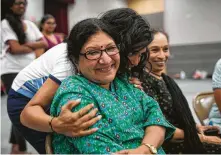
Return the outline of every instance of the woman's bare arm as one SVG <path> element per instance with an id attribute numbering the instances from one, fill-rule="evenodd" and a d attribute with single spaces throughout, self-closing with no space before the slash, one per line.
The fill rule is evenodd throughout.
<path id="1" fill-rule="evenodd" d="M 27 46 L 23 45 L 21 45 L 18 41 L 14 40 L 8 40 L 7 43 L 8 44 L 10 48 L 9 52 L 13 54 L 21 54 L 33 52 L 33 49 Z"/>
<path id="2" fill-rule="evenodd" d="M 42 48 L 47 48 L 47 43 L 42 39 L 44 38 L 40 39 L 39 41 L 33 42 L 28 42 L 24 44 L 26 46 L 34 50 Z"/>
<path id="3" fill-rule="evenodd" d="M 51 128 L 49 124 L 52 118 L 50 115 L 46 114 L 44 109 L 51 104 L 53 98 L 59 86 L 58 84 L 49 78 L 48 78 L 39 90 L 26 106 L 22 112 L 20 116 L 20 117 L 22 124 L 32 129 L 44 132 L 52 132 Z M 72 113 L 71 110 L 72 108 L 80 103 L 80 101 L 70 101 L 68 104 L 63 107 L 62 108 L 60 115 L 58 117 L 54 118 L 52 122 L 53 130 L 57 132 L 57 133 L 64 134 L 67 136 L 74 136 L 72 137 L 82 136 L 86 135 L 91 134 L 97 130 L 96 128 L 94 129 L 87 130 L 87 128 L 94 124 L 99 120 L 100 120 L 100 117 L 95 117 L 97 111 L 96 109 L 92 110 L 91 110 L 93 107 L 93 103 L 88 106 L 81 109 L 80 111 Z"/>
<path id="4" fill-rule="evenodd" d="M 118 152 L 114 153 L 117 154 L 152 154 L 150 148 L 141 144 L 149 144 L 155 147 L 156 148 L 158 148 L 163 144 L 165 136 L 166 129 L 164 127 L 158 126 L 150 126 L 146 128 L 144 137 L 140 146 L 135 149 L 130 149 L 122 150 Z"/>
<path id="5" fill-rule="evenodd" d="M 221 88 L 219 89 L 220 88 L 216 88 L 214 91 L 214 93 L 215 101 L 219 109 L 219 110 L 221 114 Z"/>

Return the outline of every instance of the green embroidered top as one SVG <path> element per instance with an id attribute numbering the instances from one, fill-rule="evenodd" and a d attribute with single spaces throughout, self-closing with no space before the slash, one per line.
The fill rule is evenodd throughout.
<path id="1" fill-rule="evenodd" d="M 54 133 L 52 145 L 55 153 L 58 154 L 108 154 L 125 149 L 132 149 L 140 146 L 145 133 L 145 128 L 152 125 L 158 125 L 166 128 L 166 132 L 165 139 L 170 138 L 176 129 L 166 121 L 157 102 L 140 90 L 128 83 L 128 79 L 125 77 L 116 77 L 114 81 L 110 84 L 110 89 L 108 90 L 88 80 L 80 75 L 75 75 L 67 78 L 63 81 L 54 98 L 51 108 L 51 116 L 58 116 L 61 110 L 61 107 L 70 100 L 75 100 L 81 98 L 81 103 L 76 107 L 71 110 L 73 111 L 77 111 L 89 104 L 94 103 L 94 107 L 99 109 L 97 115 L 102 115 L 102 119 L 92 126 L 92 128 L 99 127 L 98 131 L 88 136 L 73 138 Z M 158 147 L 158 153 L 164 153 L 162 147 Z"/>

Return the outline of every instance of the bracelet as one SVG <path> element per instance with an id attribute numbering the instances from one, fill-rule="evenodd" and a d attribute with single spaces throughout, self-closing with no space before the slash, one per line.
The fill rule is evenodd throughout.
<path id="1" fill-rule="evenodd" d="M 56 133 L 53 128 L 52 126 L 52 122 L 55 117 L 52 117 L 49 123 L 49 125 L 51 129 L 51 131 Z"/>

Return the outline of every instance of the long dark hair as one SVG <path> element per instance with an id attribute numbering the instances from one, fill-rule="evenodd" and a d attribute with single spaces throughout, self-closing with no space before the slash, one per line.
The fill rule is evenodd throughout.
<path id="1" fill-rule="evenodd" d="M 116 44 L 117 40 L 117 37 L 116 37 L 114 32 L 110 30 L 110 28 L 100 20 L 96 18 L 90 18 L 81 21 L 76 24 L 72 29 L 69 36 L 66 41 L 67 43 L 68 58 L 73 64 L 77 72 L 77 66 L 79 58 L 79 54 L 84 44 L 86 43 L 90 36 L 94 35 L 95 34 L 100 31 L 107 33 L 108 35 L 112 37 Z"/>
<path id="2" fill-rule="evenodd" d="M 6 3 L 6 11 L 5 18 L 8 22 L 11 27 L 16 34 L 18 38 L 18 40 L 20 44 L 24 44 L 26 40 L 26 35 L 24 31 L 22 22 L 21 17 L 23 15 L 18 15 L 16 14 L 10 9 L 13 5 L 15 1 L 16 0 L 8 0 L 4 3 Z M 25 0 L 26 4 L 28 2 Z"/>
<path id="3" fill-rule="evenodd" d="M 173 103 L 173 107 L 177 115 L 176 116 L 182 129 L 184 130 L 184 151 L 187 151 L 183 153 L 195 153 L 199 154 L 202 153 L 206 153 L 206 151 L 205 151 L 197 133 L 196 126 L 196 124 L 193 117 L 187 101 L 181 90 L 174 80 L 168 76 L 164 74 L 162 74 L 163 79 L 171 95 Z"/>
<path id="4" fill-rule="evenodd" d="M 120 48 L 121 58 L 120 62 L 122 64 L 120 69 L 132 74 L 135 73 L 139 76 L 143 74 L 143 69 L 146 63 L 147 56 L 147 52 L 144 54 L 138 66 L 132 68 L 132 70 L 128 70 L 128 55 L 130 54 L 134 54 L 139 50 L 145 48 L 152 40 L 152 33 L 150 32 L 150 28 L 149 23 L 142 18 L 137 12 L 129 8 L 118 8 L 120 9 L 115 9 L 108 11 L 101 16 L 100 19 L 107 24 L 110 25 L 111 29 L 115 31 L 118 35 Z"/>
<path id="5" fill-rule="evenodd" d="M 176 117 L 180 125 L 180 128 L 184 130 L 184 148 L 185 148 L 183 153 L 206 153 L 201 142 L 197 133 L 196 126 L 196 124 L 192 115 L 188 102 L 185 97 L 183 93 L 179 87 L 174 80 L 165 74 L 164 73 L 160 76 L 162 76 L 165 83 L 170 94 L 172 98 L 172 107 L 173 107 L 176 114 L 175 118 Z M 169 37 L 165 31 L 161 30 L 152 29 L 153 36 L 158 33 L 165 35 L 169 43 Z M 160 91 L 161 88 L 156 88 L 156 91 Z"/>

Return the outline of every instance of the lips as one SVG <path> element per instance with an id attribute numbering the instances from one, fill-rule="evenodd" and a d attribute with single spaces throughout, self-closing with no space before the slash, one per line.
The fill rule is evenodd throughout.
<path id="1" fill-rule="evenodd" d="M 112 65 L 100 68 L 96 69 L 98 71 L 103 73 L 107 73 L 112 70 L 112 67 L 113 69 L 115 65 L 113 63 Z"/>

